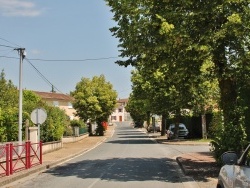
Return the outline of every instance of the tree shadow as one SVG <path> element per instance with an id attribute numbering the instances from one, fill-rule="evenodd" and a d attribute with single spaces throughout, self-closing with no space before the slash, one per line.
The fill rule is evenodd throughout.
<path id="1" fill-rule="evenodd" d="M 200 181 L 205 181 L 209 178 L 217 178 L 221 167 L 219 166 L 213 158 L 211 152 L 198 152 L 194 154 L 191 154 L 190 158 L 188 155 L 188 154 L 178 157 L 178 161 L 185 169 L 185 174 L 189 176 L 192 176 L 195 180 Z"/>
<path id="2" fill-rule="evenodd" d="M 118 138 L 150 138 L 146 135 L 139 135 L 131 136 L 127 135 L 129 136 L 121 136 Z"/>
<path id="3" fill-rule="evenodd" d="M 131 139 L 129 140 L 116 140 L 108 141 L 105 143 L 116 144 L 135 144 L 139 145 L 144 144 L 155 144 L 152 140 L 138 139 Z"/>
<path id="4" fill-rule="evenodd" d="M 45 172 L 43 172 L 51 175 L 60 177 L 75 176 L 79 178 L 85 179 L 90 178 L 99 178 L 103 180 L 114 181 L 119 181 L 123 182 L 130 181 L 154 181 L 171 182 L 175 183 L 183 181 L 183 174 L 177 172 L 175 160 L 170 159 L 150 158 L 112 158 L 110 159 L 100 159 L 79 161 L 65 164 L 62 166 L 56 167 Z"/>
<path id="5" fill-rule="evenodd" d="M 117 135 L 145 135 L 145 133 L 141 132 L 129 132 L 125 133 L 117 133 Z"/>

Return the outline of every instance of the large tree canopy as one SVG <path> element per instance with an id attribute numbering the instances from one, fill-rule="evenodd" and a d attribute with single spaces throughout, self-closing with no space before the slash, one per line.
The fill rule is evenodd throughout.
<path id="1" fill-rule="evenodd" d="M 137 0 L 133 1 L 121 0 L 106 0 L 111 9 L 114 14 L 114 19 L 118 25 L 110 29 L 114 36 L 119 38 L 120 56 L 128 59 L 123 61 L 117 61 L 118 64 L 126 66 L 131 65 L 135 66 L 143 75 L 153 75 L 160 71 L 161 77 L 164 78 L 159 88 L 166 88 L 162 96 L 167 96 L 171 103 L 176 105 L 176 110 L 195 103 L 195 99 L 204 99 L 203 93 L 208 84 L 204 87 L 203 83 L 214 82 L 218 82 L 220 96 L 217 107 L 222 110 L 224 122 L 223 136 L 216 141 L 221 151 L 231 149 L 240 151 L 245 141 L 245 136 L 243 124 L 244 120 L 243 112 L 245 108 L 240 96 L 244 88 L 248 87 L 250 65 L 249 46 L 250 15 L 249 0 L 240 1 L 232 0 L 220 1 L 216 0 L 208 1 L 187 0 L 183 1 L 168 0 L 168 1 L 157 0 L 153 1 L 149 0 Z M 204 67 L 208 62 L 213 64 L 204 71 Z M 203 77 L 205 72 L 208 77 Z M 205 102 L 202 107 L 206 106 Z"/>

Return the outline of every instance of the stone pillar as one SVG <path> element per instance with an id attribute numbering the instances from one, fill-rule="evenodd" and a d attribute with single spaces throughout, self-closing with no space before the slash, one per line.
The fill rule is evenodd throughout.
<path id="1" fill-rule="evenodd" d="M 29 127 L 29 139 L 31 143 L 37 143 L 38 141 L 38 127 Z"/>

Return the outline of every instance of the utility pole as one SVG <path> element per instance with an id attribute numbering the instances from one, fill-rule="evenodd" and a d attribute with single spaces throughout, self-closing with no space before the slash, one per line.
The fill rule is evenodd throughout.
<path id="1" fill-rule="evenodd" d="M 23 68 L 22 63 L 23 65 L 23 60 L 25 57 L 25 48 L 18 48 L 14 49 L 17 50 L 20 56 L 20 60 L 19 73 L 19 118 L 18 135 L 18 141 L 19 145 L 22 145 L 22 110 L 23 112 L 22 107 L 23 97 L 22 84 L 22 80 Z"/>

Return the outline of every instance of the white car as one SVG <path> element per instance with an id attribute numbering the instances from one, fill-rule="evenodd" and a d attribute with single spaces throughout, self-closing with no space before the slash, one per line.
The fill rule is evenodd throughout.
<path id="1" fill-rule="evenodd" d="M 250 144 L 249 144 L 238 160 L 236 153 L 232 152 L 225 152 L 221 157 L 224 164 L 220 170 L 220 172 L 218 178 L 217 188 L 249 188 L 250 186 Z"/>
<path id="2" fill-rule="evenodd" d="M 152 124 L 148 126 L 147 131 L 150 132 L 160 132 L 161 130 L 160 125 L 159 124 L 155 124 L 155 126 L 153 126 Z"/>
<path id="3" fill-rule="evenodd" d="M 179 123 L 179 132 L 178 137 L 181 138 L 187 138 L 189 134 L 189 132 L 185 125 L 183 123 Z M 170 139 L 172 139 L 174 135 L 175 124 L 171 124 L 168 129 L 166 133 L 167 134 L 167 138 Z"/>

